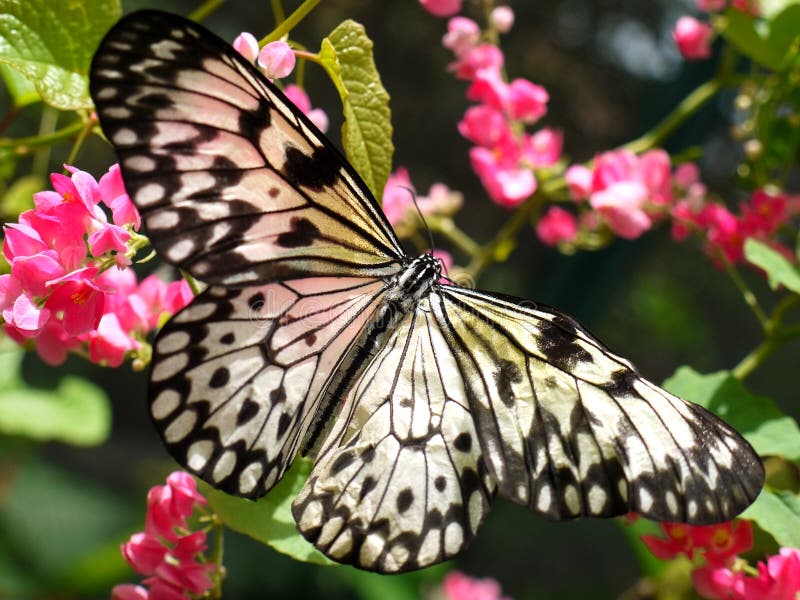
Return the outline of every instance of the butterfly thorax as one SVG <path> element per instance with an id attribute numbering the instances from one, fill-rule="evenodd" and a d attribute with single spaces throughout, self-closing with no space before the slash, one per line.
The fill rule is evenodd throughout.
<path id="1" fill-rule="evenodd" d="M 402 270 L 386 281 L 386 290 L 383 300 L 341 361 L 333 376 L 326 387 L 319 409 L 309 429 L 303 445 L 303 453 L 314 455 L 319 448 L 319 440 L 324 439 L 336 407 L 340 407 L 353 385 L 363 373 L 374 357 L 382 350 L 391 334 L 405 317 L 414 310 L 421 299 L 427 296 L 441 275 L 441 262 L 430 254 L 423 254 L 409 261 Z"/>

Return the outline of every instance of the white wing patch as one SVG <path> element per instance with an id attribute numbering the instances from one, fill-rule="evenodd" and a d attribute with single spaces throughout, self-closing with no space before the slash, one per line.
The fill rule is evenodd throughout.
<path id="1" fill-rule="evenodd" d="M 408 315 L 365 371 L 345 402 L 345 411 L 327 446 L 322 450 L 306 484 L 292 507 L 300 531 L 332 559 L 387 574 L 425 567 L 456 555 L 469 544 L 488 511 L 495 484 L 487 476 L 475 429 L 453 354 L 424 303 L 415 312 Z"/>

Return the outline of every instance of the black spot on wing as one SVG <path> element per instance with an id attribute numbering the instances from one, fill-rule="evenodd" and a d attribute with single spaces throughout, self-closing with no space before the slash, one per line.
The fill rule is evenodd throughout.
<path id="1" fill-rule="evenodd" d="M 237 425 L 241 426 L 250 421 L 259 411 L 259 405 L 250 399 L 245 399 L 237 414 Z"/>
<path id="2" fill-rule="evenodd" d="M 315 224 L 306 218 L 302 217 L 292 217 L 290 220 L 290 230 L 282 233 L 277 237 L 276 243 L 280 246 L 286 248 L 306 247 L 312 245 L 313 242 L 320 237 L 320 231 Z"/>
<path id="3" fill-rule="evenodd" d="M 286 160 L 283 166 L 283 170 L 290 184 L 315 189 L 320 189 L 327 186 L 332 186 L 340 176 L 341 164 L 337 156 L 325 148 L 317 148 L 309 155 L 294 147 L 288 145 L 285 150 Z"/>
<path id="4" fill-rule="evenodd" d="M 579 345 L 575 336 L 575 328 L 567 319 L 560 318 L 549 323 L 543 323 L 540 327 L 540 334 L 537 338 L 538 348 L 547 361 L 563 371 L 571 372 L 579 362 L 593 362 L 592 355 Z"/>
<path id="5" fill-rule="evenodd" d="M 212 388 L 218 389 L 222 387 L 227 384 L 230 378 L 230 373 L 227 367 L 220 367 L 214 371 L 209 381 L 208 385 Z"/>
<path id="6" fill-rule="evenodd" d="M 414 497 L 413 491 L 409 488 L 405 488 L 398 494 L 396 502 L 397 510 L 401 514 L 407 511 L 413 503 Z"/>
<path id="7" fill-rule="evenodd" d="M 270 104 L 268 100 L 262 97 L 259 101 L 258 109 L 250 111 L 246 110 L 241 111 L 239 119 L 239 128 L 243 136 L 256 140 L 262 129 L 269 127 L 271 121 L 270 116 Z"/>
<path id="8" fill-rule="evenodd" d="M 505 405 L 510 407 L 514 405 L 515 401 L 513 386 L 512 384 L 522 382 L 522 374 L 518 366 L 507 360 L 500 359 L 497 363 L 497 368 L 494 374 L 500 398 Z"/>
<path id="9" fill-rule="evenodd" d="M 472 446 L 472 439 L 470 433 L 464 432 L 457 436 L 454 440 L 453 444 L 456 449 L 462 452 L 469 452 Z"/>

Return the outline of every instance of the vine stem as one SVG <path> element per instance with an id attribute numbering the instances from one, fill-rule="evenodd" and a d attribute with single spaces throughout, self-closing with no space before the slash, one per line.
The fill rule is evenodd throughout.
<path id="1" fill-rule="evenodd" d="M 267 43 L 278 40 L 286 35 L 314 9 L 321 0 L 305 0 L 302 4 L 284 20 L 278 24 L 276 28 L 267 36 L 260 40 L 259 45 L 262 46 Z"/>
<path id="2" fill-rule="evenodd" d="M 224 0 L 207 0 L 197 8 L 189 15 L 189 19 L 196 21 L 201 22 L 214 12 L 223 4 Z"/>
<path id="3" fill-rule="evenodd" d="M 53 132 L 49 134 L 29 136 L 20 138 L 10 138 L 0 139 L 0 148 L 10 148 L 20 155 L 28 154 L 32 149 L 44 146 L 48 146 L 60 141 L 70 138 L 81 133 L 85 126 L 84 120 L 78 120 L 73 123 Z"/>
<path id="4" fill-rule="evenodd" d="M 705 82 L 696 88 L 679 103 L 677 107 L 658 124 L 640 137 L 625 144 L 622 147 L 635 153 L 639 153 L 659 146 L 690 116 L 696 112 L 725 86 L 726 77 L 717 76 Z"/>

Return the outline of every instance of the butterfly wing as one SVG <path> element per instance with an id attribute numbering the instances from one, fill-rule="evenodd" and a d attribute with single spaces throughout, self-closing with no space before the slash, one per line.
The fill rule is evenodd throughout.
<path id="1" fill-rule="evenodd" d="M 152 418 L 172 456 L 184 467 L 225 492 L 256 498 L 266 493 L 290 466 L 318 409 L 322 390 L 355 338 L 383 297 L 385 285 L 382 281 L 361 278 L 305 279 L 239 289 L 212 286 L 166 324 L 155 341 L 149 392 Z"/>
<path id="2" fill-rule="evenodd" d="M 424 302 L 403 320 L 351 390 L 335 430 L 320 453 L 305 486 L 293 504 L 293 514 L 302 534 L 332 559 L 374 571 L 392 573 L 421 568 L 455 556 L 469 544 L 488 511 L 495 486 L 489 478 L 467 401 L 466 391 L 450 347 Z"/>
<path id="3" fill-rule="evenodd" d="M 753 501 L 763 485 L 764 471 L 757 454 L 740 435 L 707 410 L 676 397 L 642 378 L 630 363 L 610 352 L 571 318 L 528 302 L 450 286 L 440 286 L 440 291 L 431 295 L 431 306 L 457 360 L 488 469 L 498 485 L 500 495 L 553 519 L 618 515 L 632 511 L 656 520 L 706 524 L 732 519 Z"/>
<path id="4" fill-rule="evenodd" d="M 347 276 L 378 277 L 394 274 L 403 253 L 389 225 L 363 181 L 313 124 L 251 65 L 221 39 L 187 19 L 155 11 L 140 11 L 120 20 L 103 39 L 91 66 L 90 89 L 103 130 L 116 149 L 127 191 L 139 209 L 150 238 L 161 256 L 209 284 L 252 285 L 308 276 Z"/>

